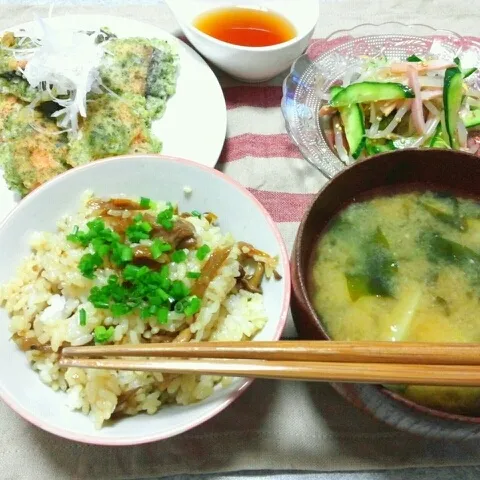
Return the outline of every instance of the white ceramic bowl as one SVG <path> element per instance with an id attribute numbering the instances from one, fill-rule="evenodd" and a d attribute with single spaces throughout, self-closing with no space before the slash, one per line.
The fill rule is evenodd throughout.
<path id="1" fill-rule="evenodd" d="M 199 14 L 212 9 L 237 5 L 237 3 L 227 0 L 166 0 L 175 17 L 187 38 L 198 51 L 213 64 L 233 77 L 246 82 L 259 82 L 268 80 L 288 69 L 296 58 L 305 51 L 312 36 L 319 16 L 319 0 L 242 0 L 239 5 L 250 8 L 267 9 L 280 13 L 292 23 L 296 30 L 297 34 L 292 40 L 276 45 L 265 47 L 249 47 L 234 45 L 218 40 L 203 33 L 193 25 L 194 20 Z"/>
<path id="2" fill-rule="evenodd" d="M 82 193 L 88 189 L 99 195 L 123 194 L 178 201 L 181 209 L 217 212 L 222 231 L 230 231 L 235 237 L 249 242 L 261 249 L 280 256 L 279 271 L 283 277 L 281 281 L 264 283 L 264 296 L 269 322 L 256 338 L 260 340 L 275 340 L 279 338 L 285 324 L 290 298 L 290 278 L 287 252 L 280 234 L 271 218 L 259 202 L 244 188 L 218 171 L 184 160 L 164 156 L 147 155 L 118 157 L 95 162 L 69 171 L 53 179 L 26 197 L 0 225 L 0 284 L 8 281 L 23 258 L 29 253 L 28 241 L 33 231 L 54 231 L 57 221 L 63 214 L 77 211 Z M 243 392 L 251 381 L 244 379 L 235 380 L 229 388 L 217 390 L 210 398 L 190 406 L 169 406 L 152 415 L 143 414 L 121 420 L 98 431 L 88 417 L 77 411 L 70 411 L 66 404 L 66 394 L 52 391 L 29 366 L 24 355 L 10 339 L 8 315 L 0 309 L 0 379 L 0 396 L 13 410 L 38 427 L 60 436 L 82 442 L 106 445 L 132 445 L 164 439 L 193 428 L 221 411 Z M 192 188 L 192 194 L 186 195 L 183 189 L 186 185 Z"/>

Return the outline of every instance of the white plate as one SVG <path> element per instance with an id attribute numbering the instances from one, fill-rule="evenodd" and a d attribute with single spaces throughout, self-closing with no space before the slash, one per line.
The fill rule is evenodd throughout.
<path id="1" fill-rule="evenodd" d="M 51 25 L 61 25 L 66 28 L 92 30 L 107 26 L 120 37 L 129 37 L 138 36 L 166 40 L 177 46 L 180 59 L 179 65 L 180 69 L 176 94 L 168 100 L 165 115 L 153 124 L 153 132 L 163 143 L 162 154 L 189 159 L 203 165 L 213 167 L 219 158 L 225 139 L 227 121 L 225 101 L 222 90 L 215 75 L 203 59 L 190 47 L 158 27 L 134 20 L 125 18 L 105 15 L 70 15 L 50 18 Z M 8 189 L 0 168 L 0 222 L 19 201 L 19 197 Z M 22 28 L 29 29 L 38 27 L 32 21 L 5 30 L 17 32 Z"/>

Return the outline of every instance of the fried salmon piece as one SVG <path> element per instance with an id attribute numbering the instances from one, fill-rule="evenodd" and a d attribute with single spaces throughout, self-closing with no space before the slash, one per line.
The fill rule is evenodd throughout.
<path id="1" fill-rule="evenodd" d="M 20 111 L 23 107 L 23 103 L 15 97 L 10 95 L 0 95 L 0 167 L 3 167 L 4 171 L 4 176 L 7 183 L 11 188 L 18 191 L 22 191 L 24 187 L 20 177 L 12 166 L 10 161 L 11 157 L 9 146 L 5 138 L 8 134 L 8 128 L 10 117 Z"/>
<path id="2" fill-rule="evenodd" d="M 19 46 L 18 42 L 18 38 L 14 36 L 12 32 L 6 32 L 0 39 L 0 94 L 10 94 L 29 102 L 33 100 L 35 96 L 35 91 L 22 76 L 21 69 L 25 68 L 27 61 L 23 58 L 17 58 L 13 50 L 18 48 L 20 52 L 21 48 L 26 48 L 31 45 L 27 42 Z"/>
<path id="3" fill-rule="evenodd" d="M 25 195 L 53 177 L 66 171 L 68 167 L 65 162 L 68 149 L 66 135 L 59 134 L 59 130 L 54 122 L 46 119 L 38 112 L 32 112 L 24 108 L 9 118 L 6 125 L 4 142 L 2 146 L 4 153 L 4 177 L 9 187 L 18 191 L 21 195 Z"/>
<path id="4" fill-rule="evenodd" d="M 104 60 L 104 64 L 101 70 L 102 75 L 102 79 L 106 85 L 116 93 L 130 93 L 145 96 L 146 92 L 149 63 L 154 50 L 153 46 L 145 42 L 135 42 L 130 39 L 124 39 L 120 40 L 116 39 L 111 41 L 107 49 L 112 55 L 107 56 Z"/>
<path id="5" fill-rule="evenodd" d="M 80 122 L 81 136 L 71 141 L 67 162 L 72 167 L 84 164 L 90 161 L 112 156 L 130 153 L 158 153 L 161 149 L 161 143 L 151 136 L 149 120 L 145 107 L 145 101 L 144 97 L 124 95 L 120 98 L 112 95 L 102 95 L 89 102 L 87 108 L 87 117 Z"/>
<path id="6" fill-rule="evenodd" d="M 116 93 L 123 96 L 123 94 L 139 95 L 145 98 L 148 112 L 151 119 L 160 117 L 165 110 L 166 100 L 175 93 L 178 67 L 178 56 L 168 42 L 165 41 L 133 37 L 133 38 L 111 40 L 107 47 L 108 54 L 104 55 L 103 64 L 100 71 L 103 83 Z"/>

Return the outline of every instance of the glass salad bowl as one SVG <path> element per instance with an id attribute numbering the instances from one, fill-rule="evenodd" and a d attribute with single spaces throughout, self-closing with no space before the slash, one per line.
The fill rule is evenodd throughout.
<path id="1" fill-rule="evenodd" d="M 327 103 L 330 97 L 330 88 L 334 85 L 345 85 L 361 73 L 360 69 L 366 60 L 389 63 L 404 61 L 411 56 L 451 62 L 458 58 L 463 70 L 480 66 L 480 41 L 470 37 L 464 37 L 451 31 L 437 30 L 426 25 L 415 24 L 409 25 L 395 22 L 379 24 L 364 24 L 349 30 L 338 30 L 327 38 L 314 41 L 303 55 L 295 61 L 283 85 L 283 96 L 281 106 L 288 132 L 293 142 L 297 145 L 305 159 L 318 169 L 328 178 L 332 178 L 354 159 L 350 156 L 338 155 L 335 148 L 334 133 L 325 120 L 319 116 L 320 108 Z M 475 71 L 465 80 L 474 90 L 480 90 L 480 71 Z M 415 146 L 407 144 L 403 147 Z"/>

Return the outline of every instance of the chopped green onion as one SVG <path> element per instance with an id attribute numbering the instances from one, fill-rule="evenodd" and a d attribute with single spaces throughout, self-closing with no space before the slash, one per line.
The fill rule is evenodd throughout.
<path id="1" fill-rule="evenodd" d="M 184 314 L 187 316 L 192 316 L 197 313 L 200 309 L 201 305 L 201 300 L 196 296 L 192 296 L 188 304 L 184 309 Z"/>
<path id="2" fill-rule="evenodd" d="M 109 302 L 97 300 L 98 301 L 91 301 L 95 308 L 102 309 L 108 309 L 110 308 L 110 304 Z"/>
<path id="3" fill-rule="evenodd" d="M 161 297 L 163 301 L 167 301 L 169 300 L 169 296 L 163 289 L 159 288 L 156 292 Z"/>
<path id="4" fill-rule="evenodd" d="M 167 209 L 164 210 L 157 215 L 157 223 L 162 226 L 165 230 L 169 231 L 173 229 L 173 207 L 169 202 Z"/>
<path id="5" fill-rule="evenodd" d="M 164 302 L 165 304 L 165 299 L 161 296 L 159 295 L 155 295 L 153 296 L 149 296 L 148 300 L 151 305 L 161 306 Z"/>
<path id="6" fill-rule="evenodd" d="M 188 277 L 186 278 L 197 279 L 201 276 L 201 272 L 187 272 L 186 276 Z"/>
<path id="7" fill-rule="evenodd" d="M 151 224 L 144 220 L 143 221 L 143 216 L 136 215 L 134 218 L 134 223 L 126 228 L 126 235 L 129 241 L 133 243 L 137 243 L 141 240 L 150 238 L 149 234 L 153 228 Z"/>
<path id="8" fill-rule="evenodd" d="M 133 252 L 131 248 L 127 246 L 122 246 L 125 248 L 122 248 L 121 253 L 121 259 L 124 263 L 133 259 Z"/>
<path id="9" fill-rule="evenodd" d="M 93 252 L 83 255 L 78 265 L 79 269 L 85 277 L 94 279 L 97 268 L 112 264 L 118 265 L 118 274 L 109 276 L 105 284 L 101 286 L 92 286 L 88 299 L 96 309 L 109 309 L 112 317 L 117 318 L 134 312 L 143 319 L 156 318 L 159 323 L 167 323 L 169 311 L 174 311 L 192 316 L 200 309 L 200 300 L 196 297 L 190 297 L 190 288 L 181 280 L 170 280 L 170 270 L 168 265 L 163 265 L 159 271 L 152 269 L 145 265 L 139 266 L 131 263 L 134 257 L 134 251 L 128 242 L 135 243 L 150 237 L 153 226 L 142 214 L 137 214 L 125 232 L 127 243 L 114 231 L 106 226 L 105 222 L 100 217 L 89 221 L 85 231 L 80 231 L 77 225 L 67 239 L 86 247 L 90 244 Z M 156 259 L 166 252 L 172 252 L 171 258 L 174 263 L 184 262 L 188 257 L 188 251 L 181 249 L 174 251 L 172 245 L 159 238 L 153 238 L 150 248 L 152 258 Z M 169 202 L 166 209 L 159 213 L 157 220 L 165 229 L 173 229 L 175 208 Z M 111 340 L 115 330 L 113 326 L 108 328 L 99 325 L 94 331 L 94 339 L 96 343 L 105 343 Z M 204 259 L 211 249 L 205 244 L 195 253 Z M 140 202 L 143 208 L 152 208 L 152 203 L 147 197 L 141 197 Z M 86 312 L 82 308 L 79 312 L 79 321 L 81 325 L 86 325 Z M 200 278 L 201 272 L 187 272 L 187 278 Z"/>
<path id="10" fill-rule="evenodd" d="M 150 268 L 146 266 L 142 266 L 138 272 L 138 278 L 141 279 L 141 278 L 146 276 L 147 275 L 151 272 Z"/>
<path id="11" fill-rule="evenodd" d="M 174 299 L 179 300 L 186 296 L 190 295 L 190 289 L 182 281 L 178 280 L 174 280 L 172 283 L 171 289 L 169 293 Z"/>
<path id="12" fill-rule="evenodd" d="M 150 208 L 151 202 L 151 200 L 149 198 L 145 197 L 141 197 L 140 200 L 140 205 L 142 208 L 146 208 L 146 209 Z"/>
<path id="13" fill-rule="evenodd" d="M 162 252 L 160 247 L 160 243 L 157 238 L 152 244 L 150 248 L 150 250 L 152 257 L 154 260 L 158 258 L 162 255 Z"/>
<path id="14" fill-rule="evenodd" d="M 174 307 L 174 311 L 179 314 L 184 312 L 184 310 L 188 305 L 188 300 L 184 299 L 182 299 L 176 303 Z"/>
<path id="15" fill-rule="evenodd" d="M 130 312 L 131 310 L 132 309 L 125 304 L 114 304 L 110 306 L 111 313 L 112 311 L 112 316 L 117 318 L 122 316 Z"/>
<path id="16" fill-rule="evenodd" d="M 110 326 L 107 330 L 104 325 L 95 327 L 94 332 L 94 339 L 95 343 L 105 343 L 109 341 L 113 335 L 114 333 L 114 326 Z"/>
<path id="17" fill-rule="evenodd" d="M 100 246 L 104 244 L 107 246 L 119 241 L 119 235 L 110 228 L 106 228 L 103 220 L 98 218 L 93 220 L 92 220 L 87 223 L 88 231 L 79 231 L 78 226 L 75 226 L 72 233 L 67 236 L 67 240 L 76 243 L 80 244 L 85 247 L 92 243 L 96 251 L 100 256 L 104 256 L 107 249 L 108 248 Z"/>
<path id="18" fill-rule="evenodd" d="M 103 258 L 104 257 L 108 254 L 110 250 L 110 246 L 104 242 L 101 238 L 94 238 L 91 242 L 91 243 L 96 254 Z"/>
<path id="19" fill-rule="evenodd" d="M 148 233 L 153 229 L 152 225 L 149 223 L 145 221 L 141 222 L 139 222 L 138 226 L 144 231 Z"/>
<path id="20" fill-rule="evenodd" d="M 187 257 L 187 255 L 184 250 L 178 250 L 174 252 L 171 257 L 172 261 L 176 263 L 181 263 L 185 261 Z"/>
<path id="21" fill-rule="evenodd" d="M 66 236 L 67 240 L 73 243 L 77 243 L 80 244 L 85 247 L 86 246 L 90 243 L 90 237 L 88 233 L 80 231 L 79 230 L 78 226 L 75 226 L 72 233 Z"/>
<path id="22" fill-rule="evenodd" d="M 85 309 L 84 310 L 83 308 L 79 310 L 79 322 L 81 326 L 85 326 L 86 324 L 87 319 L 87 315 Z"/>
<path id="23" fill-rule="evenodd" d="M 94 273 L 97 268 L 103 266 L 103 260 L 101 256 L 96 253 L 94 254 L 86 253 L 88 254 L 83 255 L 79 262 L 78 267 L 83 276 L 90 279 L 94 279 Z"/>
<path id="24" fill-rule="evenodd" d="M 152 256 L 153 260 L 159 258 L 162 254 L 162 253 L 170 251 L 173 248 L 170 244 L 159 239 L 155 239 L 152 243 L 150 249 Z"/>
<path id="25" fill-rule="evenodd" d="M 168 265 L 163 265 L 160 271 L 160 275 L 161 279 L 168 279 L 169 275 L 170 274 Z"/>
<path id="26" fill-rule="evenodd" d="M 158 309 L 157 314 L 157 319 L 158 323 L 163 324 L 169 323 L 168 322 L 168 312 L 169 312 L 168 308 L 164 307 L 162 307 Z"/>
<path id="27" fill-rule="evenodd" d="M 200 219 L 202 215 L 198 210 L 194 210 L 191 212 L 192 216 L 196 217 Z"/>
<path id="28" fill-rule="evenodd" d="M 168 219 L 164 219 L 159 222 L 160 224 L 165 230 L 170 231 L 173 229 L 173 220 Z"/>
<path id="29" fill-rule="evenodd" d="M 113 246 L 112 260 L 115 264 L 120 265 L 120 264 L 130 262 L 133 258 L 134 254 L 132 248 L 127 245 L 122 244 L 118 243 Z"/>
<path id="30" fill-rule="evenodd" d="M 171 282 L 169 278 L 169 268 L 167 265 L 163 265 L 160 271 L 159 280 L 160 286 L 165 290 L 169 290 L 171 286 Z"/>
<path id="31" fill-rule="evenodd" d="M 128 264 L 123 271 L 123 276 L 125 280 L 129 281 L 133 281 L 137 279 L 141 267 L 135 266 L 137 265 Z"/>
<path id="32" fill-rule="evenodd" d="M 128 227 L 126 232 L 128 240 L 133 243 L 138 243 L 142 240 L 150 239 L 148 233 L 143 231 L 139 229 L 130 229 L 130 227 Z"/>
<path id="33" fill-rule="evenodd" d="M 197 259 L 201 261 L 203 261 L 211 250 L 209 246 L 205 244 L 204 244 L 197 250 L 196 255 Z"/>
<path id="34" fill-rule="evenodd" d="M 99 218 L 95 218 L 97 219 L 92 220 L 87 223 L 87 227 L 88 227 L 90 231 L 94 232 L 99 233 L 105 229 L 105 224 L 103 220 Z"/>

